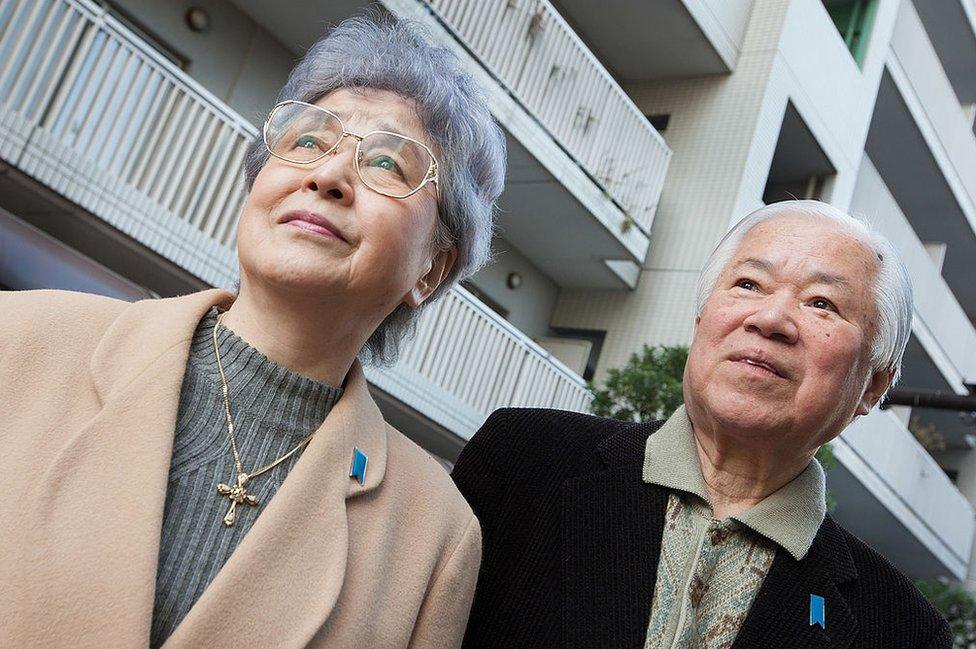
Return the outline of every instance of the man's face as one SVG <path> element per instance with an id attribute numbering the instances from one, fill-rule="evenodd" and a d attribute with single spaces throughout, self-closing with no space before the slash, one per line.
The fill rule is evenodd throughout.
<path id="1" fill-rule="evenodd" d="M 858 414 L 865 414 L 888 385 L 888 373 L 872 375 L 869 361 L 870 347 L 876 328 L 876 305 L 872 292 L 879 260 L 866 245 L 839 226 L 820 218 L 783 216 L 758 224 L 746 235 L 717 282 L 697 321 L 684 379 L 685 400 L 692 420 L 747 436 L 787 435 L 804 450 L 811 450 L 837 435 Z"/>

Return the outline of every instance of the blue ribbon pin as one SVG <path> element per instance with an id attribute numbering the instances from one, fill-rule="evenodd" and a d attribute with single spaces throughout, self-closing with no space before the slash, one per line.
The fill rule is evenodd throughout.
<path id="1" fill-rule="evenodd" d="M 358 448 L 354 448 L 352 461 L 349 478 L 356 478 L 361 486 L 364 485 L 365 481 L 368 458 L 366 454 L 364 453 Z"/>
<path id="2" fill-rule="evenodd" d="M 821 596 L 810 594 L 810 625 L 818 624 L 825 630 L 825 599 Z"/>

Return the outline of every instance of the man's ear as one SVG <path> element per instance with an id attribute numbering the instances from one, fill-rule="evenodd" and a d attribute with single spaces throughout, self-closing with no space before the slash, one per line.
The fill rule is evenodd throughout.
<path id="1" fill-rule="evenodd" d="M 449 274 L 457 258 L 457 247 L 452 247 L 438 251 L 429 262 L 428 269 L 405 296 L 402 301 L 412 308 L 417 308 L 433 293 Z"/>
<path id="2" fill-rule="evenodd" d="M 890 387 L 893 381 L 895 372 L 894 370 L 881 370 L 873 374 L 857 406 L 856 415 L 867 415 L 881 397 Z"/>

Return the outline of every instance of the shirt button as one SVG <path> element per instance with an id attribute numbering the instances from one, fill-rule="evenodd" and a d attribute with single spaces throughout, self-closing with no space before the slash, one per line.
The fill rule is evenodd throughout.
<path id="1" fill-rule="evenodd" d="M 711 527 L 708 532 L 710 541 L 713 546 L 716 546 L 724 542 L 728 535 L 728 531 L 723 528 L 715 527 Z"/>

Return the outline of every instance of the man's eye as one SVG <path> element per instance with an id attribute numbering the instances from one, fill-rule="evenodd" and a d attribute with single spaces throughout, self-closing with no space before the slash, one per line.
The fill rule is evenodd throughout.
<path id="1" fill-rule="evenodd" d="M 736 281 L 735 286 L 742 288 L 746 290 L 754 290 L 757 288 L 757 284 L 753 281 L 748 279 L 740 279 Z"/>
<path id="2" fill-rule="evenodd" d="M 814 298 L 810 303 L 814 308 L 827 310 L 837 312 L 837 308 L 833 303 L 828 300 L 824 298 Z"/>

